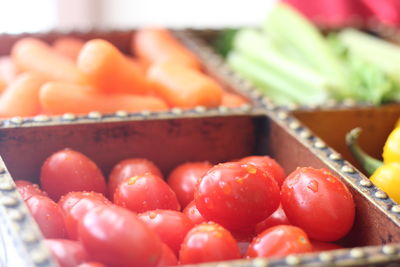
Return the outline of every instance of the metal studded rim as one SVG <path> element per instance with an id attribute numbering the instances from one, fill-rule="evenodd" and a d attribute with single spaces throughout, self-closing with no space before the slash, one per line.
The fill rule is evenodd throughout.
<path id="1" fill-rule="evenodd" d="M 388 197 L 386 193 L 382 191 L 379 190 L 374 194 L 376 198 L 381 199 L 387 199 Z"/>
<path id="2" fill-rule="evenodd" d="M 286 259 L 286 263 L 289 265 L 294 266 L 294 265 L 298 265 L 302 262 L 301 261 L 300 257 L 293 255 L 289 255 Z"/>

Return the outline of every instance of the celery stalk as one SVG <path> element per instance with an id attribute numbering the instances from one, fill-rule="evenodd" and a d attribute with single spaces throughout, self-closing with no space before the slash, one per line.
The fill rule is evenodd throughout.
<path id="1" fill-rule="evenodd" d="M 316 27 L 299 13 L 285 3 L 278 3 L 271 11 L 262 27 L 271 39 L 275 46 L 285 52 L 294 59 L 301 59 L 303 64 L 307 64 L 315 71 L 325 76 L 334 87 L 335 95 L 340 98 L 350 97 L 352 93 L 347 82 L 346 74 L 340 61 L 335 55 Z"/>

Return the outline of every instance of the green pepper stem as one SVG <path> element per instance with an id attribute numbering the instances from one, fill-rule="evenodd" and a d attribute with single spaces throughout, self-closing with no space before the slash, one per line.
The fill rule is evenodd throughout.
<path id="1" fill-rule="evenodd" d="M 348 147 L 352 154 L 356 159 L 362 166 L 369 176 L 373 174 L 377 168 L 384 164 L 383 163 L 383 162 L 374 158 L 370 156 L 358 146 L 358 138 L 362 130 L 361 128 L 355 128 L 346 134 L 346 143 Z"/>

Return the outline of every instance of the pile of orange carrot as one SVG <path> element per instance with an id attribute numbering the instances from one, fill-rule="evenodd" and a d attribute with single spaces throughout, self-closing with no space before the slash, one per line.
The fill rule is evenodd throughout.
<path id="1" fill-rule="evenodd" d="M 56 115 L 66 113 L 80 114 L 95 111 L 106 113 L 121 111 L 136 112 L 144 110 L 159 111 L 166 110 L 173 107 L 192 108 L 197 106 L 214 107 L 222 105 L 230 107 L 235 107 L 246 103 L 246 99 L 225 91 L 218 83 L 204 73 L 200 62 L 194 55 L 175 39 L 167 29 L 148 28 L 137 31 L 132 38 L 132 56 L 124 55 L 110 42 L 100 39 L 94 39 L 86 42 L 72 37 L 63 37 L 50 44 L 35 38 L 23 38 L 15 43 L 9 56 L 0 57 L 0 117 L 22 116 L 27 117 L 41 114 Z"/>

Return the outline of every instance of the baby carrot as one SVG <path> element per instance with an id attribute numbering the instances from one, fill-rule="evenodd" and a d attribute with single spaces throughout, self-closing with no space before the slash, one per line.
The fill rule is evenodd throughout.
<path id="1" fill-rule="evenodd" d="M 199 71 L 195 70 L 184 65 L 176 64 L 172 62 L 162 62 L 152 66 L 148 72 L 148 78 L 156 94 L 162 97 L 170 106 L 190 108 L 201 105 L 208 107 L 212 107 L 220 105 L 222 97 L 222 88 L 212 79 Z"/>
<path id="2" fill-rule="evenodd" d="M 35 72 L 41 75 L 48 80 L 69 82 L 78 83 L 84 83 L 84 76 L 77 68 L 73 62 L 58 53 L 47 44 L 40 40 L 35 38 L 23 38 L 14 45 L 12 49 L 12 58 L 17 67 L 23 71 Z"/>
<path id="3" fill-rule="evenodd" d="M 45 80 L 40 76 L 38 74 L 25 72 L 19 75 L 6 89 L 0 98 L 0 117 L 25 116 L 32 116 L 37 115 L 40 109 L 39 96 L 39 87 L 43 84 Z"/>
<path id="4" fill-rule="evenodd" d="M 224 92 L 222 96 L 222 101 L 221 105 L 223 106 L 230 107 L 239 107 L 245 104 L 248 104 L 248 101 L 243 98 L 243 97 L 233 93 L 225 92 Z"/>
<path id="5" fill-rule="evenodd" d="M 149 87 L 141 69 L 137 64 L 123 55 L 119 50 L 110 43 L 101 39 L 94 39 L 86 43 L 80 52 L 77 63 L 79 70 L 86 74 L 91 85 L 96 88 L 101 92 L 108 93 L 130 93 L 145 94 L 149 93 Z"/>
<path id="6" fill-rule="evenodd" d="M 195 55 L 192 53 L 176 40 L 168 30 L 159 28 L 145 28 L 137 31 L 133 38 L 132 47 L 132 53 L 135 55 L 148 66 L 156 62 L 165 61 L 172 61 L 186 65 L 197 69 L 201 69 L 201 64 Z"/>
<path id="7" fill-rule="evenodd" d="M 41 87 L 39 96 L 44 112 L 48 114 L 62 114 L 67 112 L 76 113 L 87 113 L 93 111 L 97 111 L 105 113 L 115 112 L 119 110 L 124 110 L 130 112 L 136 112 L 144 110 L 149 110 L 156 111 L 169 109 L 164 101 L 158 97 L 123 94 L 103 94 L 95 92 L 92 88 L 80 85 L 56 82 L 50 82 L 45 84 Z"/>
<path id="8" fill-rule="evenodd" d="M 80 51 L 84 45 L 84 41 L 80 39 L 72 37 L 60 37 L 55 40 L 52 45 L 55 50 L 61 54 L 69 58 L 74 62 L 75 62 L 78 56 Z"/>
<path id="9" fill-rule="evenodd" d="M 10 56 L 3 56 L 1 57 L 0 58 L 0 79 L 7 84 L 11 83 L 17 76 L 18 75 L 18 71 L 17 68 L 12 60 Z"/>

